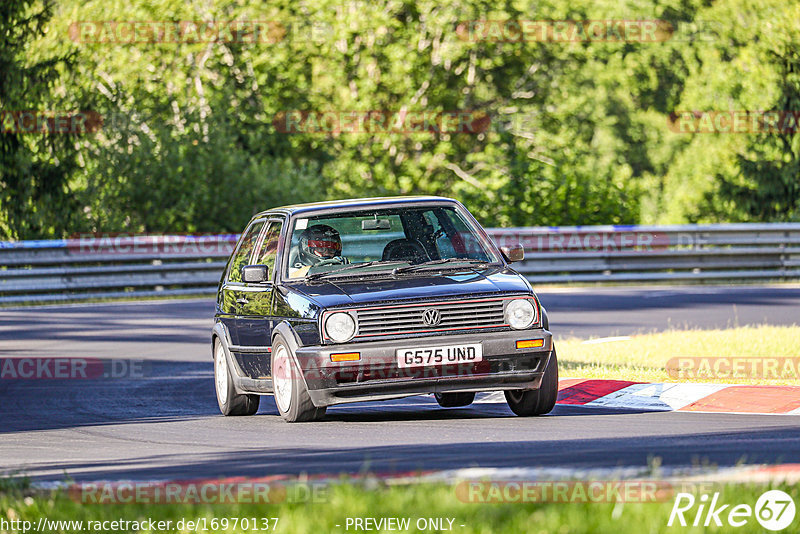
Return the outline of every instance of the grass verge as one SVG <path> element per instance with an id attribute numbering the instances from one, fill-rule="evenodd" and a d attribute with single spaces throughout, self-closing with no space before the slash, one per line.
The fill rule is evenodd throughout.
<path id="1" fill-rule="evenodd" d="M 721 330 L 677 330 L 618 338 L 610 338 L 606 341 L 568 339 L 557 342 L 560 372 L 563 377 L 598 378 L 650 382 L 674 382 L 678 381 L 784 385 L 800 385 L 800 326 L 748 326 Z M 696 373 L 687 372 L 671 376 L 667 370 L 669 360 L 695 358 Z M 774 361 L 774 368 L 766 367 L 768 360 Z"/>
<path id="2" fill-rule="evenodd" d="M 465 501 L 464 494 L 456 491 L 455 486 L 443 484 L 426 484 L 371 488 L 345 484 L 329 486 L 324 498 L 312 502 L 286 502 L 274 504 L 170 504 L 166 505 L 126 504 L 85 504 L 73 499 L 63 490 L 33 493 L 7 484 L 0 487 L 0 515 L 7 523 L 0 529 L 8 533 L 35 532 L 41 518 L 45 521 L 42 531 L 57 533 L 86 532 L 232 532 L 264 531 L 262 518 L 269 518 L 268 530 L 287 533 L 355 532 L 352 523 L 348 530 L 348 518 L 408 518 L 411 526 L 407 531 L 451 531 L 459 533 L 596 533 L 605 532 L 638 534 L 668 532 L 763 532 L 756 518 L 751 516 L 743 527 L 733 528 L 725 523 L 727 514 L 734 505 L 745 504 L 754 509 L 759 497 L 768 489 L 781 489 L 799 503 L 800 485 L 722 485 L 702 489 L 711 498 L 719 491 L 718 504 L 731 504 L 721 516 L 722 528 L 703 527 L 704 513 L 697 528 L 691 526 L 700 504 L 700 492 L 696 492 L 696 505 L 685 513 L 689 527 L 666 526 L 675 501 L 673 495 L 660 502 L 552 502 L 548 503 L 526 502 L 475 503 Z M 417 528 L 419 518 L 443 519 L 444 528 Z M 241 518 L 255 518 L 259 528 L 242 528 Z M 10 520 L 29 522 L 31 529 L 9 528 Z M 170 521 L 170 527 L 150 529 L 149 521 Z M 206 528 L 186 528 L 186 521 L 205 521 Z M 114 527 L 110 521 L 141 522 L 136 525 L 127 524 Z M 239 524 L 233 529 L 232 518 L 239 518 Z M 228 519 L 227 528 L 222 528 L 224 518 Z M 371 531 L 391 531 L 386 528 Z M 800 519 L 794 519 L 795 528 Z M 183 528 L 177 528 L 183 519 Z"/>
<path id="3" fill-rule="evenodd" d="M 88 304 L 102 304 L 131 303 L 157 301 L 186 300 L 203 299 L 213 299 L 214 293 L 204 292 L 190 293 L 178 295 L 138 295 L 134 292 L 126 293 L 121 292 L 119 296 L 107 297 L 96 297 L 80 299 L 48 300 L 0 303 L 0 311 L 27 308 L 45 307 L 72 306 Z"/>

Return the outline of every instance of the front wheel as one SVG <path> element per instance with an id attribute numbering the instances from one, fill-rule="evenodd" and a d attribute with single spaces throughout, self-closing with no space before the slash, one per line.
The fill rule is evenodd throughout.
<path id="1" fill-rule="evenodd" d="M 247 394 L 240 394 L 236 392 L 233 381 L 223 347 L 220 341 L 216 339 L 214 349 L 214 361 L 215 389 L 219 407 L 223 415 L 229 416 L 252 415 L 256 413 L 259 407 L 260 399 L 259 395 Z"/>
<path id="2" fill-rule="evenodd" d="M 505 391 L 505 397 L 510 408 L 517 416 L 536 416 L 549 413 L 554 407 L 557 399 L 558 391 L 558 370 L 555 346 L 550 357 L 539 389 L 533 390 L 509 390 Z"/>
<path id="3" fill-rule="evenodd" d="M 281 336 L 277 334 L 272 349 L 271 370 L 274 394 L 276 405 L 281 416 L 288 422 L 302 422 L 320 419 L 326 414 L 326 407 L 317 408 L 312 402 L 300 373 L 291 354 L 289 346 Z"/>

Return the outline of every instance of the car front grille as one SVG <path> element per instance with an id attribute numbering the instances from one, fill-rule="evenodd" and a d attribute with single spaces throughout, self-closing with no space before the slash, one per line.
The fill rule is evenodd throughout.
<path id="1" fill-rule="evenodd" d="M 508 326 L 505 322 L 504 313 L 504 302 L 514 297 L 504 298 L 478 299 L 383 306 L 364 308 L 356 310 L 358 321 L 358 331 L 357 338 L 367 338 L 419 333 L 442 332 L 462 330 L 496 328 Z M 432 311 L 434 316 L 438 313 L 438 323 L 425 322 L 425 313 L 430 316 Z"/>

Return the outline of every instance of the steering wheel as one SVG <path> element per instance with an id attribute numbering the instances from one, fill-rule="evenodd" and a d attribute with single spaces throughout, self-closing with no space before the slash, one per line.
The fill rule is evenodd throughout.
<path id="1" fill-rule="evenodd" d="M 334 256 L 336 257 L 321 260 L 313 266 L 320 266 L 333 265 L 346 264 L 350 263 L 344 257 L 340 256 Z"/>

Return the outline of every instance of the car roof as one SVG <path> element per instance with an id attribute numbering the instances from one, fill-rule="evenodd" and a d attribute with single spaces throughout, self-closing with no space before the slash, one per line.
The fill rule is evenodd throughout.
<path id="1" fill-rule="evenodd" d="M 258 217 L 278 211 L 293 214 L 305 213 L 319 211 L 328 211 L 337 208 L 355 208 L 360 209 L 374 207 L 386 207 L 398 205 L 412 205 L 418 203 L 427 203 L 436 202 L 446 204 L 458 204 L 456 200 L 444 197 L 434 196 L 397 196 L 395 197 L 380 197 L 336 200 L 283 206 L 263 211 L 253 217 Z"/>

